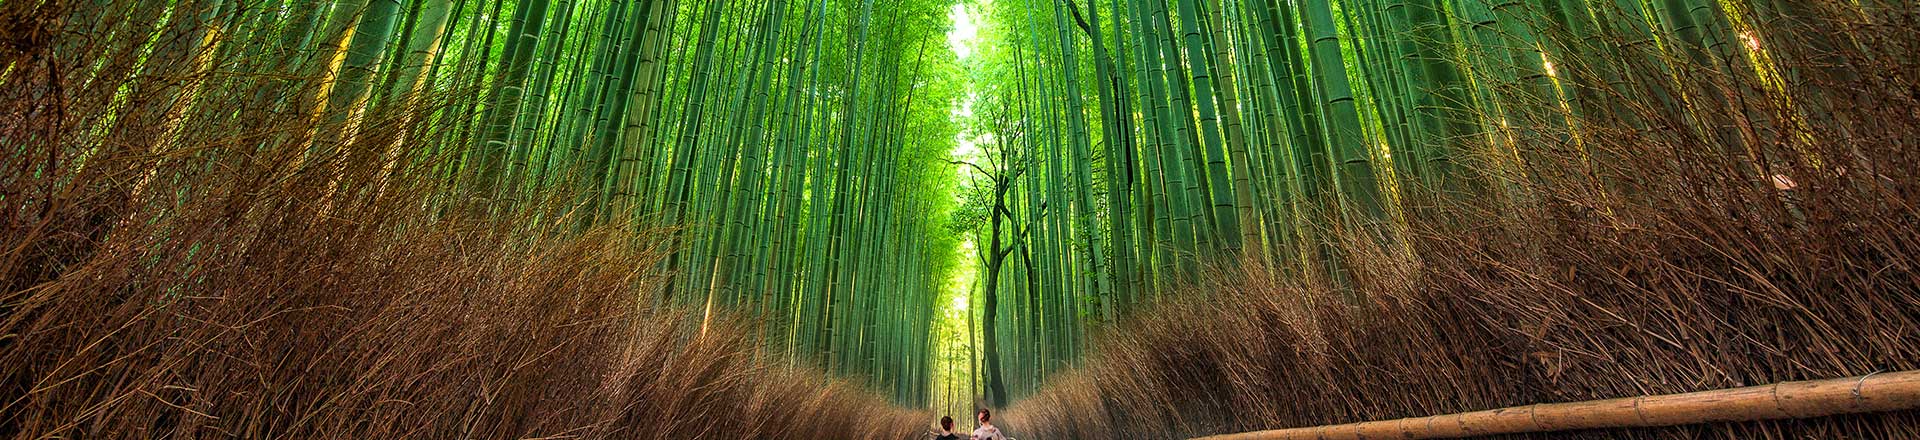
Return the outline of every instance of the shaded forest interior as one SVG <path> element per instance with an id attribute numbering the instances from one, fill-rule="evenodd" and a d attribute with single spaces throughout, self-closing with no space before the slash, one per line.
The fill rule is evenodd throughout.
<path id="1" fill-rule="evenodd" d="M 595 438 L 920 438 L 936 418 L 991 406 L 1004 430 L 1024 439 L 1169 438 L 1441 414 L 1510 406 L 1682 392 L 1920 368 L 1920 9 L 1906 2 L 1867 0 L 0 0 L 0 360 L 0 437 Z M 1910 411 L 1796 420 L 1509 436 L 1513 438 L 1917 438 L 1920 414 Z"/>

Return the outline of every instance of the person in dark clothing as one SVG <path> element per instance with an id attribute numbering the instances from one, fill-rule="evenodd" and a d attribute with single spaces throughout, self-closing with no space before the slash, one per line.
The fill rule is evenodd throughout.
<path id="1" fill-rule="evenodd" d="M 936 433 L 929 433 L 933 440 L 960 440 L 960 436 L 952 432 L 953 418 L 944 415 L 940 420 L 940 431 Z"/>

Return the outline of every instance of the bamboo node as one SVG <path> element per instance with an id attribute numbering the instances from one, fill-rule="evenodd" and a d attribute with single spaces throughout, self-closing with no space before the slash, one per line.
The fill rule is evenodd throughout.
<path id="1" fill-rule="evenodd" d="M 1648 397 L 1643 395 L 1635 398 L 1633 402 L 1633 408 L 1641 426 L 1646 426 L 1649 424 L 1642 406 L 1643 401 Z"/>
<path id="2" fill-rule="evenodd" d="M 1861 406 L 1863 398 L 1861 391 L 1866 380 L 1872 376 L 1885 371 L 1884 369 L 1878 369 L 1860 377 L 1856 383 L 1851 392 L 1853 399 L 1853 407 L 1857 408 Z"/>
<path id="3" fill-rule="evenodd" d="M 1799 418 L 1800 416 L 1789 411 L 1785 405 L 1781 401 L 1778 391 L 1781 383 L 1774 383 L 1769 388 L 1769 394 L 1778 413 L 1788 416 L 1788 417 Z"/>

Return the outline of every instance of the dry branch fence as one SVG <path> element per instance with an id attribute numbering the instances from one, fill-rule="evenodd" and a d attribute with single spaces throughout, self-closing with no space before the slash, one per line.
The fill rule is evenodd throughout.
<path id="1" fill-rule="evenodd" d="M 1785 382 L 1766 385 L 1685 393 L 1562 403 L 1539 404 L 1442 415 L 1207 436 L 1198 440 L 1391 439 L 1435 439 L 1592 429 L 1654 427 L 1709 423 L 1801 418 L 1892 411 L 1920 408 L 1920 369 L 1832 379 Z"/>

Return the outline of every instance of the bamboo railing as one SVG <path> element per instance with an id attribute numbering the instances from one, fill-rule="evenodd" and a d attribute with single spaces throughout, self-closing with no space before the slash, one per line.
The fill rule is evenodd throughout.
<path id="1" fill-rule="evenodd" d="M 1920 369 L 1834 379 L 1788 382 L 1720 390 L 1576 402 L 1539 404 L 1442 415 L 1207 436 L 1198 440 L 1387 439 L 1434 439 L 1588 429 L 1654 427 L 1718 422 L 1808 418 L 1821 416 L 1902 410 L 1920 407 Z"/>

